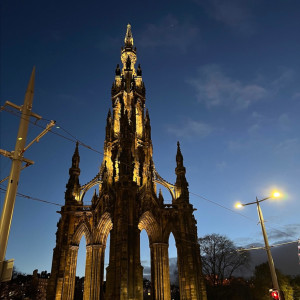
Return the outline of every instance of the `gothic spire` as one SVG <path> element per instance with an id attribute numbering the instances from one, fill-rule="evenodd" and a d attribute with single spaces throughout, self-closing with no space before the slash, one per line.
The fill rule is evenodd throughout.
<path id="1" fill-rule="evenodd" d="M 97 197 L 98 199 L 97 195 L 96 190 L 95 188 L 92 199 L 92 203 L 95 204 L 97 201 Z"/>
<path id="2" fill-rule="evenodd" d="M 140 64 L 138 64 L 137 72 L 137 76 L 142 76 L 142 70 Z"/>
<path id="3" fill-rule="evenodd" d="M 132 25 L 128 24 L 126 33 L 124 41 L 125 42 L 124 47 L 121 48 L 121 60 L 123 64 L 122 75 L 126 75 L 126 71 L 131 71 L 130 77 L 137 74 L 134 67 L 137 59 L 136 54 L 136 49 L 133 45 L 133 38 L 131 30 L 131 26 Z"/>
<path id="4" fill-rule="evenodd" d="M 66 186 L 67 189 L 65 194 L 65 198 L 66 202 L 71 201 L 77 201 L 79 200 L 80 186 L 79 180 L 80 170 L 79 165 L 80 159 L 78 147 L 79 144 L 77 140 L 74 153 L 72 157 L 72 165 L 70 169 L 69 170 L 69 178 L 68 182 Z"/>
<path id="5" fill-rule="evenodd" d="M 79 143 L 77 140 L 75 149 L 72 159 L 72 168 L 74 168 L 75 170 L 75 168 L 79 170 L 79 174 L 80 174 L 79 165 L 80 159 L 78 147 Z"/>
<path id="6" fill-rule="evenodd" d="M 180 168 L 184 168 L 183 163 L 183 157 L 181 152 L 179 140 L 177 143 L 177 151 L 176 158 L 177 168 L 175 169 Z"/>
<path id="7" fill-rule="evenodd" d="M 176 199 L 181 198 L 179 199 L 188 201 L 189 197 L 188 187 L 188 183 L 185 176 L 186 172 L 186 170 L 183 164 L 183 155 L 182 155 L 179 142 L 177 142 L 177 146 L 176 163 L 177 165 L 175 169 L 176 177 L 175 189 Z"/>
<path id="8" fill-rule="evenodd" d="M 127 26 L 127 29 L 124 41 L 125 43 L 125 47 L 133 47 L 133 38 L 131 30 L 131 26 L 129 23 Z"/>
<path id="9" fill-rule="evenodd" d="M 115 75 L 118 76 L 122 75 L 121 74 L 121 71 L 118 63 L 115 71 Z"/>

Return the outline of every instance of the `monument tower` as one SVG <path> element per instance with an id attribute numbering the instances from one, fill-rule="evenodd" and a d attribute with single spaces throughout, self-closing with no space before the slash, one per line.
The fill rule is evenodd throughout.
<path id="1" fill-rule="evenodd" d="M 82 236 L 85 235 L 86 243 L 86 259 L 84 289 L 84 299 L 129 300 L 143 300 L 143 270 L 140 259 L 140 232 L 145 229 L 149 239 L 151 259 L 152 300 L 171 300 L 170 285 L 168 247 L 169 235 L 173 233 L 176 243 L 178 258 L 178 269 L 181 300 L 206 300 L 206 293 L 203 278 L 197 234 L 196 221 L 193 215 L 193 207 L 189 202 L 188 184 L 185 175 L 186 171 L 183 162 L 183 157 L 178 142 L 176 158 L 176 181 L 174 185 L 161 178 L 155 168 L 152 155 L 153 151 L 149 113 L 145 108 L 145 88 L 142 78 L 142 70 L 140 65 L 136 66 L 137 57 L 130 25 L 127 26 L 124 46 L 121 50 L 122 66 L 117 65 L 111 93 L 112 113 L 109 109 L 107 119 L 103 161 L 99 172 L 94 179 L 84 185 L 80 185 L 79 180 L 80 171 L 79 164 L 80 159 L 77 142 L 69 171 L 70 177 L 66 186 L 65 203 L 60 212 L 61 216 L 57 226 L 56 245 L 54 249 L 51 275 L 48 286 L 47 299 L 52 300 L 56 299 L 73 300 L 75 283 L 76 267 L 78 247 Z M 110 232 L 109 264 L 106 275 L 106 292 L 103 291 L 104 257 L 107 238 Z M 157 196 L 156 184 L 161 184 L 169 190 L 172 198 L 172 204 L 165 204 L 161 191 Z M 93 194 L 91 205 L 83 205 L 83 198 L 87 190 L 96 185 L 100 186 L 98 192 Z"/>

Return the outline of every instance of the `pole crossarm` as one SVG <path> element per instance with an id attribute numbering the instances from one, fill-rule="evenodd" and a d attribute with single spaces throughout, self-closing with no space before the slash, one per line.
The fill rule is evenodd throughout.
<path id="1" fill-rule="evenodd" d="M 11 158 L 13 157 L 13 152 L 8 151 L 6 150 L 0 149 L 0 154 L 6 157 Z"/>
<path id="2" fill-rule="evenodd" d="M 260 200 L 259 201 L 256 197 L 256 201 L 243 204 L 243 203 L 240 204 L 243 206 L 252 205 L 253 204 L 257 204 L 257 201 L 259 203 L 267 200 L 271 198 L 272 197 L 268 197 L 264 198 Z"/>
<path id="3" fill-rule="evenodd" d="M 27 164 L 26 162 L 26 166 L 25 164 L 21 169 L 21 171 L 31 165 L 32 164 Z M 9 177 L 8 175 L 7 177 L 6 177 L 1 180 L 0 179 L 0 184 L 7 180 Z"/>
<path id="4" fill-rule="evenodd" d="M 23 107 L 23 105 L 20 106 L 9 101 L 6 101 L 4 105 L 1 108 L 2 111 L 5 107 L 5 106 L 9 106 L 16 109 L 20 111 L 22 111 Z M 38 120 L 41 120 L 42 118 L 43 117 L 35 113 L 31 112 L 30 111 L 30 116 L 34 117 Z"/>
<path id="5" fill-rule="evenodd" d="M 56 123 L 55 121 L 51 120 L 49 124 L 47 124 L 46 128 L 33 140 L 24 148 L 23 152 L 25 152 L 33 143 L 38 142 L 39 142 L 39 141 L 45 134 L 49 132 Z"/>
<path id="6" fill-rule="evenodd" d="M 2 155 L 11 159 L 15 159 L 14 155 L 14 151 L 8 151 L 1 149 L 0 150 L 0 154 L 2 154 Z M 18 158 L 18 160 L 25 162 L 26 164 L 30 165 L 34 164 L 34 161 L 27 159 L 23 157 L 21 156 L 23 155 L 19 155 Z"/>

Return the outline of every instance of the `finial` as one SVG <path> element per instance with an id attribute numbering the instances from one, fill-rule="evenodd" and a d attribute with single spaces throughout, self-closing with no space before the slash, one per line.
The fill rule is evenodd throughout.
<path id="1" fill-rule="evenodd" d="M 138 64 L 137 72 L 137 76 L 142 76 L 142 70 L 140 64 Z"/>
<path id="2" fill-rule="evenodd" d="M 159 192 L 159 197 L 163 199 L 162 189 L 160 187 Z"/>
<path id="3" fill-rule="evenodd" d="M 108 115 L 107 116 L 107 120 L 111 119 L 111 111 L 109 107 Z"/>
<path id="4" fill-rule="evenodd" d="M 131 69 L 131 60 L 129 55 L 128 55 L 126 63 L 126 69 Z"/>
<path id="5" fill-rule="evenodd" d="M 183 157 L 181 152 L 179 140 L 177 143 L 177 152 L 176 156 L 177 166 L 179 165 L 183 166 Z"/>
<path id="6" fill-rule="evenodd" d="M 95 203 L 97 199 L 97 193 L 95 188 L 92 199 L 92 203 Z"/>
<path id="7" fill-rule="evenodd" d="M 131 26 L 128 22 L 127 29 L 124 41 L 125 41 L 125 47 L 132 47 L 133 45 L 133 38 L 131 30 Z"/>
<path id="8" fill-rule="evenodd" d="M 118 76 L 122 75 L 121 74 L 121 71 L 118 63 L 115 71 L 115 75 Z"/>
<path id="9" fill-rule="evenodd" d="M 78 148 L 79 143 L 77 140 L 74 153 L 72 157 L 72 165 L 70 169 L 69 170 L 69 174 L 70 176 L 67 184 L 66 187 L 67 188 L 65 196 L 66 202 L 68 201 L 72 201 L 74 200 L 79 201 L 79 191 L 80 187 L 79 180 L 80 170 L 79 166 L 80 158 Z"/>
<path id="10" fill-rule="evenodd" d="M 75 168 L 73 167 L 78 168 L 79 166 L 79 162 L 80 160 L 78 147 L 79 145 L 79 143 L 80 142 L 76 141 L 76 145 L 74 153 L 72 159 L 72 167 Z"/>

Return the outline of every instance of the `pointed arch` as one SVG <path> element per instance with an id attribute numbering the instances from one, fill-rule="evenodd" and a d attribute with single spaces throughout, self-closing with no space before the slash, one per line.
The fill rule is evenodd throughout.
<path id="1" fill-rule="evenodd" d="M 89 225 L 84 221 L 79 224 L 74 232 L 72 239 L 72 244 L 78 246 L 83 235 L 85 235 L 86 243 L 88 245 L 92 243 L 92 237 L 91 232 L 89 228 Z"/>
<path id="2" fill-rule="evenodd" d="M 149 211 L 147 211 L 143 213 L 139 220 L 138 227 L 141 232 L 144 228 L 145 229 L 148 235 L 150 243 L 154 241 L 158 241 L 160 237 L 160 228 L 158 223 L 151 212 Z"/>
<path id="3" fill-rule="evenodd" d="M 101 217 L 96 229 L 95 243 L 98 244 L 105 245 L 108 235 L 111 230 L 113 226 L 113 223 L 112 223 L 110 214 L 107 212 L 105 212 Z"/>

